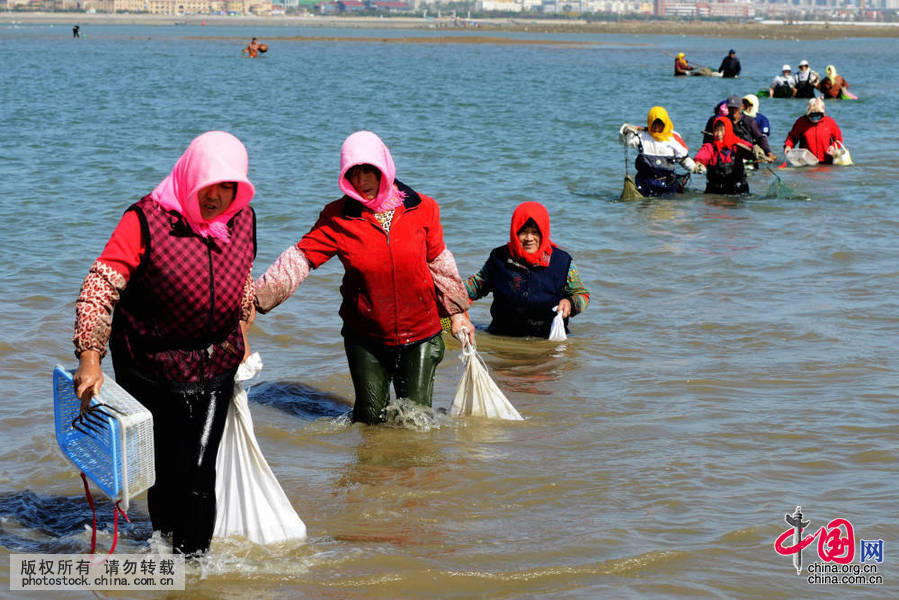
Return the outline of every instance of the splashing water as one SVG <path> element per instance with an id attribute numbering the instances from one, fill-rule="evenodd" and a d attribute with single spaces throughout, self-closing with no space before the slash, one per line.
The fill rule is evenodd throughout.
<path id="1" fill-rule="evenodd" d="M 441 427 L 445 419 L 430 407 L 421 405 L 404 398 L 397 398 L 389 403 L 385 408 L 382 414 L 386 425 L 390 427 L 415 430 L 424 432 Z"/>

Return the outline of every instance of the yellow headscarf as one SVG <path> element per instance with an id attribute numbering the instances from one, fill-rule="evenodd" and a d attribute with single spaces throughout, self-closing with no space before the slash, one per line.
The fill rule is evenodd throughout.
<path id="1" fill-rule="evenodd" d="M 833 83 L 838 75 L 837 71 L 834 65 L 828 65 L 826 68 L 826 74 L 828 79 Z"/>
<path id="2" fill-rule="evenodd" d="M 658 141 L 666 141 L 672 139 L 673 124 L 668 115 L 667 110 L 660 106 L 654 106 L 649 111 L 647 118 L 647 128 L 652 138 Z M 652 124 L 657 120 L 661 120 L 664 124 L 664 128 L 662 132 L 652 132 Z"/>
<path id="3" fill-rule="evenodd" d="M 680 59 L 685 57 L 685 54 L 682 52 L 681 52 L 677 54 L 676 58 Z"/>

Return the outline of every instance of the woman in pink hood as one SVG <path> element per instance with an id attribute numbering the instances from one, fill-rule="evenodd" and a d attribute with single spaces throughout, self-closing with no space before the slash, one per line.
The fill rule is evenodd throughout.
<path id="1" fill-rule="evenodd" d="M 454 335 L 466 327 L 472 342 L 474 329 L 465 312 L 470 303 L 451 252 L 445 247 L 437 202 L 395 179 L 395 164 L 387 147 L 376 134 L 362 130 L 347 137 L 341 149 L 338 185 L 344 196 L 326 206 L 313 227 L 298 243 L 289 247 L 256 283 L 256 308 L 264 314 L 288 298 L 312 270 L 336 255 L 346 269 L 341 287 L 342 302 L 339 313 L 343 321 L 342 335 L 355 392 L 353 420 L 370 424 L 383 421 L 391 382 L 398 397 L 431 407 L 434 372 L 444 353 L 440 317 L 450 317 Z"/>
<path id="2" fill-rule="evenodd" d="M 253 310 L 254 287 L 251 272 L 256 249 L 254 212 L 249 206 L 255 189 L 247 177 L 248 159 L 244 145 L 231 134 L 213 130 L 194 139 L 169 174 L 156 188 L 126 211 L 99 258 L 90 269 L 76 304 L 75 351 L 80 363 L 74 377 L 75 390 L 82 403 L 82 414 L 90 414 L 90 401 L 100 390 L 104 378 L 100 364 L 109 343 L 117 382 L 153 413 L 156 481 L 147 494 L 153 528 L 171 536 L 174 550 L 191 556 L 208 550 L 215 522 L 215 462 L 238 366 L 247 352 L 245 330 Z"/>

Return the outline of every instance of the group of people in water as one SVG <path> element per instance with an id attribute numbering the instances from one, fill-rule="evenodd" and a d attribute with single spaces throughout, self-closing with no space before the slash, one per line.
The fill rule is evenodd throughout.
<path id="1" fill-rule="evenodd" d="M 635 187 L 641 196 L 664 196 L 683 192 L 692 172 L 706 175 L 706 193 L 737 195 L 750 193 L 745 168 L 773 162 L 777 159 L 769 144 L 770 122 L 759 110 L 759 97 L 753 93 L 741 97 L 734 94 L 716 103 L 703 131 L 703 144 L 692 158 L 684 140 L 675 130 L 667 111 L 661 106 L 652 107 L 648 113 L 645 127 L 624 123 L 619 130 L 619 139 L 625 146 L 637 149 Z M 797 148 L 805 148 L 821 163 L 830 165 L 842 147 L 842 132 L 834 120 L 825 114 L 825 102 L 814 92 L 819 89 L 826 98 L 839 98 L 848 85 L 831 64 L 827 68 L 827 77 L 822 79 L 810 68 L 807 60 L 801 60 L 799 73 L 792 75 L 789 65 L 784 65 L 784 73 L 771 84 L 770 96 L 809 98 L 804 114 L 796 120 L 784 142 L 784 152 Z M 738 76 L 740 69 L 739 61 L 732 49 L 720 67 L 725 76 Z M 675 57 L 675 76 L 684 76 L 697 67 L 687 62 L 683 52 Z M 675 171 L 679 164 L 686 172 Z"/>
<path id="2" fill-rule="evenodd" d="M 815 98 L 819 91 L 824 98 L 837 99 L 842 98 L 848 89 L 849 85 L 843 77 L 838 74 L 835 65 L 828 65 L 825 70 L 826 76 L 822 79 L 817 72 L 811 69 L 807 60 L 803 59 L 799 64 L 799 69 L 798 73 L 793 73 L 790 64 L 784 64 L 780 75 L 775 76 L 769 87 L 769 96 L 773 98 Z"/>
<path id="3" fill-rule="evenodd" d="M 719 76 L 726 78 L 738 78 L 742 69 L 741 61 L 737 58 L 735 49 L 730 49 L 728 53 L 723 59 L 717 71 L 714 71 L 709 68 L 692 64 L 688 62 L 684 53 L 680 52 L 676 55 L 674 65 L 674 76 L 686 76 L 701 68 L 704 72 L 696 74 L 719 74 Z"/>
<path id="4" fill-rule="evenodd" d="M 341 146 L 338 181 L 341 197 L 325 206 L 307 234 L 286 249 L 255 281 L 252 272 L 257 249 L 255 212 L 250 204 L 256 190 L 248 177 L 248 156 L 244 144 L 228 132 L 214 131 L 197 136 L 156 188 L 128 208 L 84 280 L 77 302 L 74 344 L 79 363 L 73 382 L 84 413 L 104 382 L 101 361 L 109 347 L 116 381 L 153 414 L 156 480 L 147 497 L 153 529 L 171 537 L 174 551 L 193 556 L 208 551 L 216 520 L 215 463 L 239 364 L 250 354 L 247 332 L 257 313 L 266 314 L 290 297 L 313 271 L 336 255 L 344 266 L 340 310 L 344 346 L 355 396 L 353 421 L 370 424 L 384 421 L 391 383 L 397 396 L 431 407 L 435 369 L 445 355 L 441 319 L 449 319 L 451 334 L 473 344 L 475 329 L 467 314 L 471 301 L 492 294 L 490 333 L 547 338 L 557 313 L 567 321 L 587 307 L 590 297 L 569 254 L 552 242 L 548 209 L 538 202 L 523 202 L 512 213 L 508 241 L 492 250 L 481 270 L 463 280 L 453 255 L 445 244 L 438 202 L 397 179 L 392 153 L 378 136 L 365 130 L 351 134 Z"/>

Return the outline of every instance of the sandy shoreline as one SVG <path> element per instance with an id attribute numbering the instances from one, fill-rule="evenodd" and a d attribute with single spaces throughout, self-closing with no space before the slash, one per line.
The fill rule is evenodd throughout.
<path id="1" fill-rule="evenodd" d="M 722 38 L 786 39 L 811 40 L 863 37 L 899 37 L 899 26 L 873 26 L 825 23 L 781 24 L 749 22 L 651 21 L 626 21 L 588 22 L 580 20 L 549 20 L 520 18 L 516 19 L 477 19 L 478 31 L 499 31 L 545 33 L 555 33 L 667 35 L 689 35 Z M 167 16 L 161 15 L 4 12 L 0 16 L 0 23 L 42 24 L 121 25 L 143 25 L 166 26 L 179 25 L 234 26 L 277 28 L 282 27 L 311 27 L 357 29 L 387 29 L 461 31 L 473 31 L 475 27 L 455 24 L 451 19 L 423 19 L 419 17 L 395 17 L 387 18 L 365 17 L 305 16 L 277 17 Z"/>

